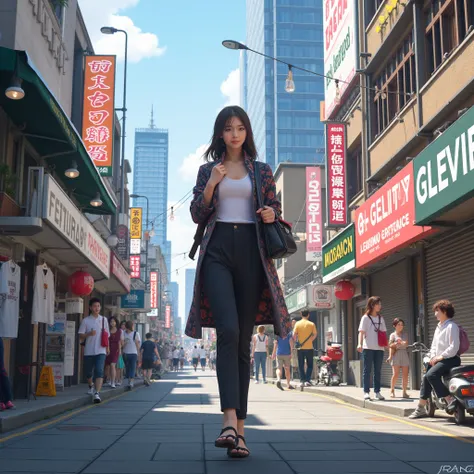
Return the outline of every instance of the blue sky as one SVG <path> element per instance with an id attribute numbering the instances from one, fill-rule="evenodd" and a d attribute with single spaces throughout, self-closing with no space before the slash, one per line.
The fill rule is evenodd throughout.
<path id="1" fill-rule="evenodd" d="M 176 202 L 192 188 L 197 167 L 197 161 L 203 145 L 208 143 L 216 115 L 219 109 L 225 105 L 238 103 L 238 75 L 239 57 L 238 52 L 227 50 L 220 43 L 225 39 L 245 40 L 245 0 L 226 2 L 219 0 L 100 0 L 78 0 L 97 54 L 110 53 L 121 56 L 123 51 L 123 35 L 104 36 L 99 33 L 100 27 L 106 24 L 129 31 L 129 52 L 127 106 L 127 158 L 133 161 L 134 129 L 149 125 L 151 105 L 154 105 L 156 127 L 169 128 L 170 138 L 169 181 L 169 203 Z M 172 254 L 187 252 L 192 244 L 192 238 L 195 227 L 189 218 L 189 201 L 177 210 L 175 220 L 168 223 L 168 236 L 173 242 Z M 182 256 L 172 259 L 172 279 L 180 283 L 180 315 L 184 317 L 184 267 L 176 276 L 176 270 L 191 261 Z M 117 69 L 117 107 L 122 105 L 123 61 L 119 61 Z M 221 86 L 227 94 L 222 93 Z"/>

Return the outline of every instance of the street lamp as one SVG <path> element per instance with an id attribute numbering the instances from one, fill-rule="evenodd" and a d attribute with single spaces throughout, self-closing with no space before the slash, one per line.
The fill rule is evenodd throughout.
<path id="1" fill-rule="evenodd" d="M 100 29 L 103 34 L 111 35 L 117 33 L 123 33 L 125 37 L 124 71 L 123 103 L 122 108 L 116 110 L 122 111 L 122 140 L 121 163 L 120 207 L 120 212 L 123 213 L 125 212 L 125 150 L 126 124 L 126 114 L 127 108 L 126 109 L 127 82 L 127 69 L 128 47 L 128 35 L 126 31 L 109 26 L 105 26 Z"/>
<path id="2" fill-rule="evenodd" d="M 148 289 L 148 253 L 149 237 L 150 236 L 146 235 L 145 242 L 146 247 L 145 252 L 146 252 L 145 259 L 145 289 Z M 130 197 L 134 199 L 136 199 L 141 198 L 146 199 L 146 232 L 148 231 L 149 217 L 149 200 L 147 196 L 136 194 L 131 194 Z"/>

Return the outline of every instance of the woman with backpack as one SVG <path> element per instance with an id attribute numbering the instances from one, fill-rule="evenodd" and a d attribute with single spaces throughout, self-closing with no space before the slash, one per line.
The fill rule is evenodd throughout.
<path id="1" fill-rule="evenodd" d="M 265 327 L 262 325 L 260 325 L 257 330 L 257 334 L 253 335 L 252 352 L 252 358 L 255 362 L 255 383 L 258 384 L 259 382 L 259 370 L 261 366 L 263 382 L 265 384 L 267 383 L 266 376 L 266 363 L 268 352 L 268 347 L 269 341 L 268 337 L 265 333 Z"/>
<path id="2" fill-rule="evenodd" d="M 141 341 L 139 333 L 134 330 L 134 323 L 131 321 L 127 321 L 124 335 L 123 350 L 123 354 L 125 365 L 125 371 L 126 369 L 125 377 L 128 378 L 128 385 L 129 389 L 133 389 L 138 357 L 140 353 Z"/>

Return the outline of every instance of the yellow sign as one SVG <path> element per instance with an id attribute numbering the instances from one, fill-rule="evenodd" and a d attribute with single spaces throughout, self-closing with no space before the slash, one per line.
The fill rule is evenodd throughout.
<path id="1" fill-rule="evenodd" d="M 130 239 L 141 239 L 142 235 L 142 208 L 131 208 L 130 211 L 131 218 L 130 223 Z"/>
<path id="2" fill-rule="evenodd" d="M 36 396 L 49 396 L 51 397 L 56 396 L 56 389 L 54 381 L 53 370 L 52 366 L 44 366 L 41 371 L 41 372 L 36 392 Z"/>
<path id="3" fill-rule="evenodd" d="M 382 13 L 378 18 L 378 24 L 376 28 L 376 32 L 379 34 L 386 25 L 393 10 L 397 8 L 399 4 L 405 7 L 406 3 L 400 0 L 388 0 L 387 4 L 386 4 L 384 9 L 386 13 Z"/>

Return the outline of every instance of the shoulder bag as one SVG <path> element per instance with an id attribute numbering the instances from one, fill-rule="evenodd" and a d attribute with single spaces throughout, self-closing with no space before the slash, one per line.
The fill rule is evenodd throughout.
<path id="1" fill-rule="evenodd" d="M 295 253 L 297 248 L 294 238 L 293 238 L 291 225 L 281 219 L 276 218 L 274 222 L 270 224 L 264 224 L 263 221 L 261 227 L 263 234 L 268 258 L 277 259 L 285 258 Z M 260 163 L 255 160 L 255 181 L 258 207 L 261 209 L 264 208 L 264 202 L 261 189 L 261 170 Z"/>
<path id="2" fill-rule="evenodd" d="M 386 347 L 388 346 L 388 342 L 387 335 L 386 331 L 380 331 L 382 319 L 379 315 L 379 321 L 378 325 L 375 324 L 371 316 L 369 314 L 368 316 L 372 324 L 373 325 L 378 338 L 378 345 L 381 347 Z"/>
<path id="3" fill-rule="evenodd" d="M 108 347 L 109 345 L 109 336 L 106 330 L 105 329 L 105 317 L 102 317 L 102 321 L 101 340 L 101 346 L 104 347 Z"/>
<path id="4" fill-rule="evenodd" d="M 301 343 L 297 340 L 295 343 L 295 348 L 298 350 L 300 350 L 308 340 L 312 337 L 313 333 L 312 333 Z"/>

